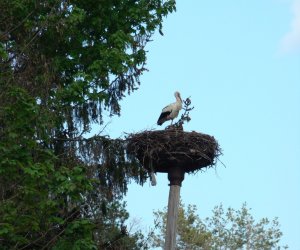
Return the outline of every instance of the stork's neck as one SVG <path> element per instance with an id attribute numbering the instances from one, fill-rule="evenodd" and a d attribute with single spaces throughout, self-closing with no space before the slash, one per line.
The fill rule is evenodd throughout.
<path id="1" fill-rule="evenodd" d="M 182 100 L 180 96 L 178 95 L 176 95 L 176 102 L 182 104 Z"/>
<path id="2" fill-rule="evenodd" d="M 182 100 L 180 96 L 178 94 L 176 97 L 176 105 L 178 110 L 181 110 L 182 108 Z"/>

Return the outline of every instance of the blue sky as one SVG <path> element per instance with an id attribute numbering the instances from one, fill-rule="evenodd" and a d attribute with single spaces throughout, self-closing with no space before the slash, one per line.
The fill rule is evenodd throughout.
<path id="1" fill-rule="evenodd" d="M 222 202 L 224 206 L 239 209 L 246 201 L 256 219 L 264 217 L 272 218 L 278 216 L 284 236 L 281 244 L 288 244 L 291 249 L 300 249 L 300 111 L 300 0 L 232 1 L 202 1 L 178 0 L 177 11 L 166 18 L 163 29 L 164 37 L 156 33 L 148 47 L 148 71 L 141 79 L 140 89 L 123 100 L 121 117 L 112 118 L 105 132 L 114 137 L 119 137 L 125 132 L 130 133 L 150 129 L 163 129 L 157 126 L 156 122 L 162 108 L 174 100 L 173 92 L 180 91 L 183 98 L 190 97 L 195 108 L 191 113 L 191 122 L 184 127 L 187 132 L 192 130 L 212 135 L 217 139 L 225 154 L 220 158 L 226 167 L 219 163 L 216 168 L 194 175 L 186 175 L 181 191 L 181 198 L 185 204 L 196 204 L 201 218 L 209 216 L 214 206 Z M 154 187 L 147 183 L 142 187 L 132 183 L 126 197 L 132 220 L 139 221 L 138 226 L 146 230 L 153 225 L 153 210 L 162 209 L 167 205 L 169 188 L 166 174 L 157 174 L 158 185 Z"/>

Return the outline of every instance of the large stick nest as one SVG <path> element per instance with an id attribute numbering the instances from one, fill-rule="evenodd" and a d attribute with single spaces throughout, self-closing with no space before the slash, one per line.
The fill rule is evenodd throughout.
<path id="1" fill-rule="evenodd" d="M 145 169 L 156 172 L 168 172 L 169 169 L 177 166 L 184 169 L 185 172 L 194 172 L 203 168 L 215 165 L 217 157 L 222 153 L 217 142 L 212 136 L 195 132 L 186 132 L 177 129 L 173 130 L 147 131 L 135 134 L 130 134 L 127 138 L 128 143 L 127 146 L 127 153 L 134 156 L 138 159 Z"/>

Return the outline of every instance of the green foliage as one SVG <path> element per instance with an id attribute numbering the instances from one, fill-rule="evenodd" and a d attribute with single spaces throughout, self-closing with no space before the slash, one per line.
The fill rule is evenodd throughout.
<path id="1" fill-rule="evenodd" d="M 206 223 L 210 232 L 212 232 L 214 243 L 214 247 L 218 248 L 222 246 L 228 249 L 242 249 L 244 246 L 248 249 L 284 249 L 287 247 L 280 247 L 279 242 L 282 234 L 278 220 L 278 218 L 274 218 L 271 222 L 268 218 L 262 218 L 260 221 L 256 222 L 250 213 L 250 209 L 244 203 L 240 210 L 236 210 L 229 208 L 225 212 L 222 205 L 215 207 L 213 211 L 213 217 L 209 219 L 206 219 Z"/>
<path id="2" fill-rule="evenodd" d="M 79 194 L 87 192 L 91 189 L 92 185 L 91 181 L 85 177 L 84 168 L 79 165 L 72 168 L 62 166 L 58 172 L 55 166 L 57 158 L 50 150 L 41 146 L 36 136 L 41 124 L 44 124 L 44 117 L 39 115 L 39 106 L 23 89 L 13 88 L 7 90 L 5 100 L 6 105 L 1 107 L 0 112 L 1 121 L 0 142 L 0 191 L 1 195 L 0 208 L 1 227 L 0 234 L 1 243 L 4 249 L 9 249 L 13 246 L 17 248 L 31 245 L 32 248 L 39 248 L 38 246 L 50 244 L 52 239 L 56 237 L 56 234 L 65 230 L 66 221 L 69 220 L 63 214 L 63 210 L 66 205 L 62 197 L 68 197 L 70 203 L 80 203 L 82 199 Z M 81 223 L 83 219 L 77 218 L 73 223 Z M 87 232 L 92 233 L 91 229 Z M 47 238 L 50 241 L 46 243 Z"/>
<path id="3" fill-rule="evenodd" d="M 213 210 L 213 215 L 204 219 L 200 219 L 195 205 L 189 205 L 185 208 L 183 204 L 180 204 L 178 218 L 178 222 L 177 231 L 178 229 L 177 245 L 176 249 L 201 249 L 205 250 L 216 249 L 258 249 L 287 249 L 288 247 L 279 245 L 282 234 L 277 217 L 271 221 L 267 218 L 264 218 L 257 222 L 256 223 L 245 202 L 239 211 L 232 208 L 224 209 L 222 205 L 216 206 Z M 159 231 L 152 235 L 152 245 L 155 247 L 163 247 L 164 245 L 166 226 L 167 210 L 159 211 L 154 212 L 155 220 Z"/>
<path id="4" fill-rule="evenodd" d="M 0 239 L 1 249 L 93 249 L 98 248 L 117 249 L 121 245 L 126 249 L 140 249 L 142 234 L 123 235 L 120 228 L 128 217 L 124 206 L 119 202 L 127 190 L 127 183 L 134 180 L 142 184 L 145 179 L 145 174 L 137 162 L 126 155 L 122 140 L 115 140 L 101 134 L 86 138 L 93 124 L 103 125 L 103 111 L 111 115 L 120 115 L 121 109 L 119 102 L 126 94 L 136 90 L 140 83 L 139 78 L 146 69 L 146 46 L 155 30 L 161 31 L 163 18 L 175 9 L 175 1 L 145 0 L 108 1 L 76 0 L 67 1 L 63 0 L 37 1 L 33 0 L 1 0 L 0 5 L 1 14 L 0 23 L 0 194 Z"/>
<path id="5" fill-rule="evenodd" d="M 41 98 L 50 97 L 47 101 L 56 102 L 50 105 L 60 106 L 64 120 L 68 120 L 68 126 L 75 122 L 69 108 L 71 106 L 77 111 L 76 118 L 82 120 L 84 128 L 89 126 L 89 122 L 101 121 L 101 108 L 97 105 L 101 105 L 109 110 L 111 114 L 120 114 L 120 106 L 118 102 L 123 96 L 123 92 L 135 90 L 139 81 L 139 77 L 145 70 L 146 55 L 145 46 L 156 29 L 161 27 L 163 17 L 175 10 L 175 2 L 158 0 L 146 1 L 142 0 L 128 1 L 100 1 L 96 2 L 91 0 L 63 1 L 37 1 L 4 0 L 0 6 L 10 21 L 3 23 L 4 33 L 9 41 L 5 42 L 5 50 L 10 53 L 18 53 L 18 49 L 30 56 L 15 55 L 19 61 L 16 69 L 23 69 L 24 64 L 27 68 L 21 72 L 29 78 L 37 80 L 33 84 L 43 84 L 44 88 L 33 88 L 32 83 L 28 88 Z"/>

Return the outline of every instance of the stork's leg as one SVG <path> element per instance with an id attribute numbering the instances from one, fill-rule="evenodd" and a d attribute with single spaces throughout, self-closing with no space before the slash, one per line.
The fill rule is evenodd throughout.
<path id="1" fill-rule="evenodd" d="M 173 123 L 173 118 L 171 121 L 171 126 Z"/>

